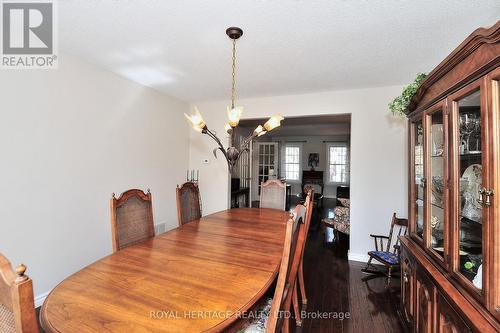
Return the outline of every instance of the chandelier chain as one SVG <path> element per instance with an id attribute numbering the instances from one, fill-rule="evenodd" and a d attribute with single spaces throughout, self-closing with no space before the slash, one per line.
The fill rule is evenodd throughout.
<path id="1" fill-rule="evenodd" d="M 232 51 L 232 75 L 231 98 L 231 106 L 232 110 L 228 110 L 228 114 L 229 122 L 225 124 L 226 133 L 230 135 L 229 146 L 226 148 L 216 134 L 208 128 L 197 108 L 194 106 L 195 114 L 190 116 L 184 114 L 195 130 L 203 134 L 207 135 L 216 142 L 218 147 L 212 151 L 216 159 L 217 157 L 217 151 L 221 151 L 227 162 L 230 175 L 235 167 L 237 167 L 239 159 L 242 154 L 249 151 L 252 140 L 264 134 L 281 125 L 280 123 L 284 118 L 279 115 L 272 116 L 263 126 L 259 125 L 246 137 L 240 137 L 236 138 L 235 129 L 239 122 L 242 111 L 242 107 L 235 111 L 236 89 L 236 40 L 241 37 L 243 33 L 242 29 L 235 27 L 231 27 L 226 30 L 226 35 L 233 40 Z"/>
<path id="2" fill-rule="evenodd" d="M 236 39 L 233 39 L 232 59 L 232 83 L 231 102 L 231 108 L 234 109 L 235 98 L 236 96 L 235 85 L 235 81 L 236 57 Z"/>

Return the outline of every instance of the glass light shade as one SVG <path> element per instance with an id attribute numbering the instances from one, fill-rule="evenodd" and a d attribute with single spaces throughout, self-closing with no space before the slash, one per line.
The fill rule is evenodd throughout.
<path id="1" fill-rule="evenodd" d="M 231 132 L 232 128 L 230 124 L 229 123 L 225 123 L 224 127 L 225 131 L 229 134 Z"/>
<path id="2" fill-rule="evenodd" d="M 230 107 L 227 107 L 228 120 L 230 120 L 228 122 L 230 126 L 235 127 L 238 125 L 243 111 L 243 107 L 235 107 L 231 109 Z"/>
<path id="3" fill-rule="evenodd" d="M 195 106 L 194 111 L 195 109 L 195 114 L 190 116 L 184 113 L 185 116 L 191 124 L 194 130 L 201 132 L 205 128 L 206 124 L 203 119 L 198 109 Z"/>
<path id="4" fill-rule="evenodd" d="M 264 135 L 267 131 L 264 130 L 262 126 L 263 125 L 259 125 L 256 129 L 255 127 L 254 133 L 255 135 L 260 136 Z"/>
<path id="5" fill-rule="evenodd" d="M 285 118 L 280 115 L 274 115 L 264 124 L 264 128 L 268 131 L 270 131 L 277 127 L 278 127 L 282 124 L 279 123 Z"/>

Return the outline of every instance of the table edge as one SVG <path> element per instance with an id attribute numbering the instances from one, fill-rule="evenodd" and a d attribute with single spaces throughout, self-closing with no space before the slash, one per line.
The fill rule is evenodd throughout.
<path id="1" fill-rule="evenodd" d="M 116 253 L 117 252 L 113 252 L 85 266 L 62 280 L 51 290 L 45 299 L 40 309 L 39 318 L 42 329 L 47 333 L 65 333 L 56 329 L 50 322 L 47 317 L 47 305 L 53 292 L 64 282 L 87 267 Z M 271 277 L 255 296 L 237 311 L 243 312 L 248 311 L 267 291 L 276 279 L 278 274 L 281 263 L 281 257 L 280 260 L 277 264 L 275 269 L 272 273 Z M 222 331 L 238 320 L 236 313 L 207 330 L 203 331 L 205 333 L 213 333 Z M 218 211 L 202 217 L 199 221 L 206 217 L 210 217 L 219 213 L 231 210 L 259 210 L 262 208 L 237 208 Z M 264 209 L 274 211 L 280 211 L 282 210 L 267 208 L 263 208 Z M 179 229 L 177 227 L 166 232 L 168 232 Z M 156 234 L 154 237 L 161 236 Z"/>

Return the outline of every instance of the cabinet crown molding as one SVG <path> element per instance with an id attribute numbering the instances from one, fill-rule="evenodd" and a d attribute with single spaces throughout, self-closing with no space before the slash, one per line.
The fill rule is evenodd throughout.
<path id="1" fill-rule="evenodd" d="M 454 88 L 476 78 L 495 67 L 500 63 L 500 20 L 490 27 L 482 27 L 477 29 L 471 34 L 451 53 L 435 68 L 432 70 L 420 85 L 416 93 L 413 97 L 407 110 L 407 115 L 423 110 L 438 101 L 445 95 L 453 92 Z M 481 48 L 486 45 L 490 52 L 476 52 Z M 460 82 L 456 82 L 458 77 L 462 79 Z M 467 58 L 471 58 L 468 64 L 466 62 Z M 435 89 L 428 89 L 432 87 Z"/>

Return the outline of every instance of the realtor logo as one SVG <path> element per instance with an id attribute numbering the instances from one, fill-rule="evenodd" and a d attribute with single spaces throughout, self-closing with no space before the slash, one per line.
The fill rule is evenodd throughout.
<path id="1" fill-rule="evenodd" d="M 57 56 L 55 53 L 55 26 L 54 3 L 51 1 L 8 1 L 6 0 L 1 2 L 2 54 L 1 68 L 8 68 L 22 69 L 35 68 L 57 68 Z"/>

